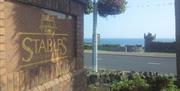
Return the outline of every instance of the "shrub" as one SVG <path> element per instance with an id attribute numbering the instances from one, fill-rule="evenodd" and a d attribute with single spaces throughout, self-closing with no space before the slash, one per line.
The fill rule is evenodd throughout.
<path id="1" fill-rule="evenodd" d="M 125 11 L 127 2 L 126 0 L 98 0 L 97 4 L 97 8 L 99 15 L 105 17 L 109 15 L 114 15 L 123 13 Z M 93 7 L 94 9 L 92 0 L 88 0 L 87 4 L 85 8 L 85 14 L 89 14 L 93 12 Z"/>
<path id="2" fill-rule="evenodd" d="M 91 50 L 92 48 L 92 46 L 88 44 L 84 44 L 84 46 L 83 46 L 85 50 Z"/>
<path id="3" fill-rule="evenodd" d="M 97 73 L 90 73 L 88 76 L 88 85 L 95 84 L 96 84 L 97 87 L 103 85 L 103 84 L 106 85 L 110 86 L 111 90 L 114 91 L 180 91 L 175 84 L 175 77 L 167 75 L 161 75 L 157 73 L 149 72 L 141 72 L 137 73 L 133 72 L 129 72 L 113 71 L 100 71 Z"/>
<path id="4" fill-rule="evenodd" d="M 128 79 L 126 78 L 118 82 L 116 82 L 111 85 L 112 91 L 148 91 L 149 87 L 149 86 L 145 80 L 140 77 L 140 75 L 136 74 L 135 73 L 132 77 L 132 79 Z"/>
<path id="5" fill-rule="evenodd" d="M 114 15 L 122 13 L 125 11 L 126 5 L 127 4 L 126 0 L 98 0 L 98 11 L 100 16 Z"/>

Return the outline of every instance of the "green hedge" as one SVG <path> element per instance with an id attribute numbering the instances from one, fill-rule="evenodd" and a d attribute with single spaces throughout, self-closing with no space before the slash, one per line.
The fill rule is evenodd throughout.
<path id="1" fill-rule="evenodd" d="M 165 74 L 164 75 L 156 73 L 150 72 L 130 72 L 112 71 L 101 71 L 97 73 L 89 73 L 88 76 L 88 85 L 90 85 L 95 84 L 98 88 L 98 85 L 102 86 L 104 84 L 108 84 L 111 91 L 180 91 L 180 89 L 178 89 L 175 83 L 177 77 Z"/>

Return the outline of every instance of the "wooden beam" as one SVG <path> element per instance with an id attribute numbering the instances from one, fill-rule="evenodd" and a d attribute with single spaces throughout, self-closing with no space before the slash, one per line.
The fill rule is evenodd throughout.
<path id="1" fill-rule="evenodd" d="M 175 10 L 176 24 L 176 51 L 177 55 L 176 53 L 177 57 L 176 55 L 177 59 L 177 64 L 176 62 L 177 66 L 177 71 L 178 81 L 178 85 L 180 88 L 180 0 L 175 0 Z"/>

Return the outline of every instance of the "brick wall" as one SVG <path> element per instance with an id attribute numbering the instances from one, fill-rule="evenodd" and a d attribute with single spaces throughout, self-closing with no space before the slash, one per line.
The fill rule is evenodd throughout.
<path id="1" fill-rule="evenodd" d="M 18 47 L 16 48 L 18 42 L 14 44 L 12 40 L 16 39 L 16 33 L 12 30 L 17 28 L 16 24 L 19 21 L 15 21 L 16 17 L 16 16 L 12 16 L 17 12 L 10 9 L 10 8 L 15 6 L 19 7 L 23 6 L 32 7 L 40 8 L 41 7 L 32 6 L 28 4 L 17 3 L 16 1 L 5 1 L 1 0 L 0 3 L 0 91 L 86 91 L 86 72 L 83 67 L 83 14 L 84 10 L 83 9 L 84 5 L 73 0 L 66 0 L 69 1 L 69 9 L 66 9 L 62 11 L 65 12 L 65 13 L 71 15 L 75 17 L 75 36 L 73 41 L 75 41 L 75 59 L 69 61 L 73 61 L 71 63 L 64 61 L 57 64 L 47 63 L 43 65 L 38 66 L 34 66 L 30 69 L 24 69 L 26 68 L 18 69 L 18 65 L 17 65 L 19 61 L 16 61 L 19 59 L 17 53 L 18 55 Z M 11 53 L 15 54 L 13 58 L 11 60 Z M 6 52 L 6 51 L 10 52 L 10 54 Z M 61 11 L 61 10 L 54 10 L 57 11 Z M 23 14 L 22 16 L 18 16 L 19 17 L 23 17 Z M 11 38 L 13 35 L 13 39 Z M 8 36 L 11 35 L 11 37 Z M 10 51 L 13 50 L 12 52 Z"/>
<path id="2" fill-rule="evenodd" d="M 4 3 L 3 5 L 4 1 L 2 0 L 0 2 L 0 91 L 6 91 L 6 85 L 5 84 L 7 83 L 6 74 L 5 76 L 6 72 L 6 57 L 5 54 L 6 56 L 5 49 L 6 51 L 5 44 L 5 27 L 4 29 L 5 23 L 5 16 L 4 7 Z"/>
<path id="3" fill-rule="evenodd" d="M 175 8 L 176 22 L 176 43 L 177 41 L 176 46 L 176 55 L 177 59 L 175 60 L 177 60 L 176 65 L 177 63 L 177 69 L 178 81 L 178 85 L 180 88 L 180 1 L 179 0 L 175 0 Z"/>

